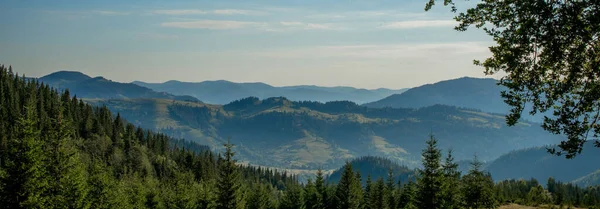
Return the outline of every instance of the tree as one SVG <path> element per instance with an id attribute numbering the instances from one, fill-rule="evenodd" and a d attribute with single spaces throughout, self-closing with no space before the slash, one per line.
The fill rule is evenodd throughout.
<path id="1" fill-rule="evenodd" d="M 245 203 L 241 192 L 241 187 L 240 176 L 237 165 L 235 164 L 236 160 L 233 159 L 235 153 L 232 151 L 233 145 L 229 141 L 224 144 L 226 150 L 225 155 L 223 160 L 219 166 L 219 176 L 217 185 L 218 191 L 217 208 L 222 209 L 241 209 L 245 207 Z"/>
<path id="2" fill-rule="evenodd" d="M 416 209 L 417 207 L 415 203 L 416 199 L 417 192 L 416 190 L 417 188 L 416 184 L 411 181 L 409 181 L 404 187 L 398 201 L 398 208 L 411 209 Z"/>
<path id="3" fill-rule="evenodd" d="M 465 205 L 468 208 L 495 208 L 496 206 L 495 196 L 493 190 L 494 186 L 494 182 L 489 174 L 485 174 L 481 169 L 483 163 L 475 156 L 468 174 L 463 177 L 463 183 L 464 185 L 463 190 Z"/>
<path id="4" fill-rule="evenodd" d="M 388 171 L 388 175 L 386 185 L 386 189 L 385 194 L 387 206 L 389 209 L 394 208 L 397 204 L 395 190 L 396 192 L 394 178 L 392 169 L 389 169 Z"/>
<path id="5" fill-rule="evenodd" d="M 356 179 L 356 176 L 353 171 L 352 166 L 349 162 L 346 162 L 342 175 L 339 182 L 335 193 L 335 197 L 337 208 L 342 209 L 358 209 L 363 196 L 361 184 L 359 179 Z"/>
<path id="6" fill-rule="evenodd" d="M 305 208 L 308 209 L 314 209 L 319 207 L 320 203 L 320 195 L 317 190 L 315 185 L 312 180 L 312 179 L 309 178 L 305 187 Z"/>
<path id="7" fill-rule="evenodd" d="M 442 199 L 441 195 L 442 193 L 443 171 L 441 168 L 441 153 L 437 146 L 437 141 L 433 135 L 430 135 L 430 139 L 426 142 L 427 146 L 422 152 L 423 169 L 417 169 L 418 176 L 417 179 L 418 190 L 417 201 L 419 208 L 425 208 L 436 209 L 442 207 Z"/>
<path id="8" fill-rule="evenodd" d="M 588 137 L 598 138 L 600 131 L 600 111 L 598 107 L 600 96 L 600 28 L 599 20 L 600 12 L 600 2 L 595 0 L 568 1 L 564 0 L 542 1 L 503 1 L 485 0 L 479 2 L 476 6 L 458 14 L 455 18 L 460 24 L 454 30 L 465 31 L 471 26 L 482 29 L 496 42 L 496 46 L 488 47 L 493 55 L 484 61 L 473 61 L 476 65 L 484 67 L 486 76 L 501 72 L 506 73 L 498 83 L 508 89 L 500 94 L 512 109 L 507 116 L 507 125 L 515 125 L 520 118 L 525 106 L 531 106 L 530 115 L 551 112 L 553 116 L 549 117 L 545 116 L 542 127 L 549 132 L 557 134 L 561 133 L 567 135 L 567 140 L 560 143 L 559 150 L 549 149 L 551 153 L 559 155 L 565 154 L 567 158 L 572 158 L 581 152 L 584 143 Z M 457 12 L 454 0 L 444 0 L 444 5 L 452 5 L 452 11 Z M 426 12 L 433 7 L 437 0 L 429 0 L 425 8 Z M 595 146 L 600 146 L 597 141 Z"/>
<path id="9" fill-rule="evenodd" d="M 461 207 L 460 186 L 459 188 L 460 182 L 460 178 L 461 174 L 458 170 L 458 164 L 454 162 L 454 158 L 452 154 L 452 150 L 448 150 L 443 167 L 444 177 L 443 185 L 442 202 L 444 208 L 452 209 Z"/>
<path id="10" fill-rule="evenodd" d="M 6 187 L 0 196 L 3 207 L 10 208 L 44 208 L 48 198 L 44 194 L 48 186 L 47 175 L 44 168 L 44 163 L 43 142 L 40 138 L 40 131 L 37 127 L 37 118 L 35 104 L 36 98 L 32 96 L 27 101 L 24 112 L 17 122 L 17 137 L 9 140 L 6 167 L 6 172 L 0 183 Z"/>
<path id="11" fill-rule="evenodd" d="M 371 195 L 373 191 L 373 184 L 372 179 L 370 173 L 367 178 L 365 186 L 363 199 L 364 203 L 362 208 L 366 209 L 370 209 L 373 208 L 372 205 L 372 195 Z"/>
<path id="12" fill-rule="evenodd" d="M 304 203 L 304 193 L 302 189 L 297 185 L 289 185 L 286 189 L 286 190 L 280 204 L 279 208 L 282 209 L 303 209 L 305 208 Z"/>
<path id="13" fill-rule="evenodd" d="M 316 174 L 315 184 L 315 188 L 317 191 L 317 204 L 312 208 L 319 209 L 323 209 L 328 208 L 329 204 L 328 203 L 328 193 L 327 188 L 324 181 L 324 176 L 323 171 L 319 168 Z"/>

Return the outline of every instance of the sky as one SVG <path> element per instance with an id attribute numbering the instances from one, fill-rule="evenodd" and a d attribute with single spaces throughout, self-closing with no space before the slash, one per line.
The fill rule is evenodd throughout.
<path id="1" fill-rule="evenodd" d="M 483 59 L 490 55 L 488 48 L 494 42 L 481 31 L 473 29 L 463 33 L 452 29 L 458 24 L 453 19 L 454 14 L 440 3 L 430 12 L 423 11 L 426 0 L 250 0 L 221 0 L 215 1 L 191 0 L 2 0 L 0 7 L 0 64 L 11 65 L 15 71 L 33 77 L 39 77 L 60 70 L 80 71 L 91 76 L 102 76 L 118 82 L 142 81 L 149 82 L 164 82 L 170 80 L 197 82 L 208 80 L 227 80 L 237 82 L 262 82 L 277 86 L 301 85 L 344 86 L 373 89 L 378 88 L 405 88 L 464 76 L 485 77 L 483 68 L 473 65 L 473 59 Z M 456 5 L 461 9 L 473 4 L 461 2 Z"/>

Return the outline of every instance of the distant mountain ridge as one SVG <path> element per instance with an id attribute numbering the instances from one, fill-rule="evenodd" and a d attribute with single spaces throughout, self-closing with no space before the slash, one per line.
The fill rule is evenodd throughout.
<path id="1" fill-rule="evenodd" d="M 598 177 L 598 172 L 594 175 L 589 175 L 600 170 L 600 166 L 597 162 L 600 157 L 600 148 L 595 147 L 592 142 L 587 142 L 584 146 L 582 153 L 573 159 L 567 159 L 563 156 L 558 156 L 548 153 L 546 147 L 536 147 L 512 151 L 486 164 L 485 169 L 492 173 L 494 180 L 515 179 L 527 179 L 534 178 L 542 182 L 546 181 L 550 177 L 563 182 L 579 182 L 583 185 L 588 185 L 599 182 Z"/>
<path id="2" fill-rule="evenodd" d="M 556 143 L 561 139 L 542 130 L 537 124 L 521 123 L 513 127 L 506 127 L 503 116 L 449 106 L 439 105 L 416 109 L 368 108 L 355 103 L 342 101 L 322 103 L 318 102 L 294 102 L 281 97 L 270 98 L 262 100 L 253 96 L 224 105 L 214 105 L 186 102 L 175 102 L 159 99 L 133 99 L 85 100 L 99 106 L 105 105 L 113 111 L 120 112 L 122 117 L 135 124 L 162 132 L 178 138 L 184 138 L 215 147 L 219 147 L 229 137 L 237 146 L 241 159 L 257 165 L 274 166 L 285 168 L 304 169 L 323 167 L 327 169 L 338 168 L 345 160 L 367 155 L 383 156 L 413 167 L 419 164 L 421 151 L 428 134 L 433 132 L 439 140 L 441 149 L 454 148 L 456 160 L 471 159 L 474 153 L 478 153 L 482 160 L 491 160 L 511 150 Z M 480 149 L 486 149 L 486 153 L 479 153 Z"/>
<path id="3" fill-rule="evenodd" d="M 148 88 L 129 83 L 121 83 L 112 81 L 100 76 L 93 78 L 80 72 L 70 71 L 60 71 L 38 78 L 38 80 L 55 88 L 62 90 L 68 89 L 71 95 L 75 95 L 80 98 L 99 98 L 103 99 L 118 98 L 157 98 L 178 100 L 185 101 L 194 101 L 198 102 L 199 100 L 190 96 L 180 96 L 162 92 L 157 92 Z"/>
<path id="4" fill-rule="evenodd" d="M 182 95 L 191 95 L 207 103 L 216 104 L 226 104 L 239 99 L 253 96 L 263 99 L 281 96 L 293 101 L 317 101 L 321 102 L 336 101 L 351 101 L 357 103 L 363 103 L 375 101 L 386 97 L 390 95 L 404 92 L 406 89 L 395 90 L 382 88 L 372 90 L 353 88 L 355 87 L 324 87 L 312 85 L 287 86 L 283 87 L 276 87 L 263 83 L 258 82 L 252 83 L 237 83 L 223 80 L 196 82 L 184 82 L 171 80 L 163 83 L 147 83 L 139 81 L 135 81 L 132 83 L 159 91 Z"/>
<path id="5" fill-rule="evenodd" d="M 412 88 L 400 94 L 395 94 L 381 100 L 364 104 L 364 106 L 378 108 L 384 107 L 403 108 L 416 108 L 425 107 L 437 104 L 449 105 L 453 106 L 476 109 L 485 112 L 506 114 L 510 111 L 510 107 L 506 104 L 501 96 L 501 92 L 507 88 L 498 84 L 497 80 L 490 78 L 482 78 L 462 77 L 455 79 L 447 80 Z M 526 107 L 522 115 L 522 119 L 537 122 L 543 122 L 543 115 L 530 116 L 528 113 L 531 107 Z"/>

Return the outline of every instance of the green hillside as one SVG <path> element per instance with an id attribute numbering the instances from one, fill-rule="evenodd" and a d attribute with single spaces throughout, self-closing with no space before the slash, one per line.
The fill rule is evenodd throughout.
<path id="1" fill-rule="evenodd" d="M 179 137 L 216 147 L 229 137 L 238 145 L 238 151 L 243 160 L 260 165 L 277 166 L 285 168 L 316 168 L 322 166 L 327 169 L 334 169 L 343 164 L 345 160 L 367 155 L 384 156 L 409 166 L 414 167 L 420 159 L 418 155 L 428 134 L 432 132 L 439 138 L 441 147 L 454 149 L 457 160 L 470 159 L 476 153 L 484 160 L 491 160 L 511 150 L 556 143 L 560 138 L 543 131 L 537 124 L 521 123 L 514 127 L 505 127 L 504 117 L 472 110 L 440 105 L 416 109 L 368 108 L 349 102 L 293 102 L 281 97 L 262 100 L 251 96 L 225 105 L 211 105 L 194 102 L 187 102 L 159 99 L 131 99 L 85 100 L 92 104 L 100 106 L 105 105 L 114 112 L 119 112 L 126 119 L 134 124 L 160 131 L 174 137 Z"/>
<path id="2" fill-rule="evenodd" d="M 559 181 L 566 182 L 574 181 L 600 169 L 600 165 L 596 162 L 600 157 L 600 149 L 594 147 L 593 142 L 588 142 L 585 146 L 581 154 L 572 159 L 567 159 L 563 156 L 556 156 L 548 153 L 546 147 L 540 147 L 517 150 L 508 153 L 489 163 L 485 169 L 493 174 L 495 180 L 514 179 L 529 179 L 534 178 L 543 181 L 551 177 Z M 578 180 L 582 182 L 586 180 Z"/>

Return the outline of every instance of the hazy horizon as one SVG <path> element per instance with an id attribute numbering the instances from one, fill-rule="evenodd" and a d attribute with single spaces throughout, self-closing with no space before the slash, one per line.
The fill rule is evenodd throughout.
<path id="1" fill-rule="evenodd" d="M 13 66 L 16 71 L 32 77 L 38 77 L 61 70 L 78 71 L 93 76 L 102 76 L 118 82 L 140 81 L 158 83 L 174 80 L 189 82 L 224 80 L 235 82 L 260 82 L 275 86 L 314 85 L 331 87 L 342 86 L 370 89 L 386 88 L 391 89 L 408 88 L 460 77 L 484 77 L 483 69 L 472 64 L 472 60 L 485 58 L 489 53 L 487 48 L 493 44 L 483 33 L 474 31 L 458 32 L 452 29 L 457 24 L 448 8 L 440 6 L 429 12 L 423 12 L 425 1 L 393 1 L 389 0 L 367 1 L 260 1 L 194 1 L 184 0 L 163 2 L 155 0 L 93 1 L 56 0 L 51 3 L 39 0 L 25 2 L 9 0 L 0 3 L 0 21 L 6 32 L 0 35 L 0 63 Z"/>

